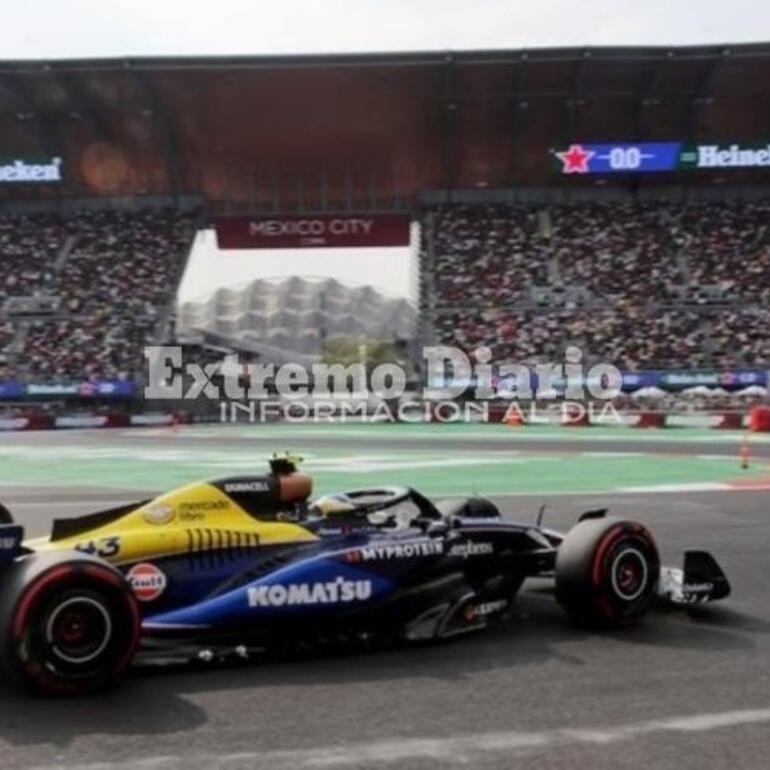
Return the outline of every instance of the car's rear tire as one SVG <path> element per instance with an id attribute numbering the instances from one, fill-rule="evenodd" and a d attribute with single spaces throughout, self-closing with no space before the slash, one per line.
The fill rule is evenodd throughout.
<path id="1" fill-rule="evenodd" d="M 89 693 L 109 687 L 121 676 L 133 658 L 139 641 L 140 619 L 136 598 L 124 577 L 112 567 L 90 557 L 62 553 L 31 556 L 21 560 L 9 574 L 3 576 L 5 585 L 0 603 L 0 662 L 7 675 L 40 692 L 63 695 Z"/>
<path id="2" fill-rule="evenodd" d="M 660 572 L 660 560 L 657 548 L 651 535 L 641 524 L 610 518 L 599 518 L 580 522 L 569 532 L 557 551 L 555 574 L 557 600 L 573 619 L 581 624 L 616 627 L 629 626 L 641 618 L 654 600 Z"/>

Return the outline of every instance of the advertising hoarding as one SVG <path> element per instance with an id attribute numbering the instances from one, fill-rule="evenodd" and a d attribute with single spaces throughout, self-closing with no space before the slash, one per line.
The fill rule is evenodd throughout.
<path id="1" fill-rule="evenodd" d="M 346 247 L 383 247 L 408 246 L 410 241 L 410 220 L 407 215 L 390 214 L 310 215 L 255 217 L 235 217 L 218 219 L 215 224 L 219 249 L 335 248 Z"/>
<path id="2" fill-rule="evenodd" d="M 770 168 L 770 144 L 709 143 L 689 144 L 681 142 L 595 143 L 572 142 L 567 148 L 552 150 L 552 158 L 561 174 L 594 174 L 643 173 L 688 170 Z"/>

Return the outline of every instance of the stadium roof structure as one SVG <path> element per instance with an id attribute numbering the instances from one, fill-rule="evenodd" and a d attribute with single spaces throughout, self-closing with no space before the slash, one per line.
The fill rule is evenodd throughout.
<path id="1" fill-rule="evenodd" d="M 267 210 L 380 207 L 413 198 L 419 191 L 595 183 L 595 179 L 562 178 L 549 162 L 549 152 L 573 141 L 702 141 L 767 142 L 770 113 L 770 43 L 722 46 L 554 49 L 350 55 L 117 59 L 0 62 L 0 155 L 5 159 L 62 158 L 63 180 L 60 184 L 0 184 L 0 198 L 194 194 L 228 207 Z M 766 168 L 730 172 L 734 182 L 767 181 Z M 698 171 L 687 182 L 712 182 L 720 175 Z"/>
<path id="2" fill-rule="evenodd" d="M 405 299 L 387 296 L 368 285 L 351 287 L 334 279 L 295 276 L 257 279 L 245 285 L 220 288 L 203 300 L 186 302 L 180 307 L 177 322 L 178 339 L 212 341 L 234 348 L 258 352 L 265 358 L 281 358 L 287 362 L 320 357 L 325 343 L 336 338 L 354 338 L 393 342 L 410 339 L 414 336 L 417 324 L 417 309 Z"/>

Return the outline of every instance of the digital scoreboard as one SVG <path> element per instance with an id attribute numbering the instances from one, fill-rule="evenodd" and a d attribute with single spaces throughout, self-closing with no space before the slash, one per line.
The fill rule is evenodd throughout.
<path id="1" fill-rule="evenodd" d="M 594 143 L 573 142 L 563 149 L 551 150 L 554 163 L 562 174 L 646 173 L 696 169 L 770 168 L 770 144 L 754 145 L 740 145 L 735 143 L 724 145 L 712 143 L 688 144 L 680 142 Z"/>

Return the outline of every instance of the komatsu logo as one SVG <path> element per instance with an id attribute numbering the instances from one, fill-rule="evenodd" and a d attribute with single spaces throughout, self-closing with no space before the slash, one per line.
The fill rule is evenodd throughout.
<path id="1" fill-rule="evenodd" d="M 372 584 L 370 580 L 348 580 L 340 575 L 332 580 L 320 583 L 298 583 L 285 585 L 279 584 L 267 586 L 253 586 L 248 589 L 248 602 L 250 607 L 276 607 L 302 605 L 321 605 L 367 601 L 372 596 Z"/>
<path id="2" fill-rule="evenodd" d="M 0 160 L 0 182 L 28 183 L 41 182 L 62 182 L 62 158 L 54 157 L 47 162 L 31 162 L 20 159 L 5 161 Z"/>

